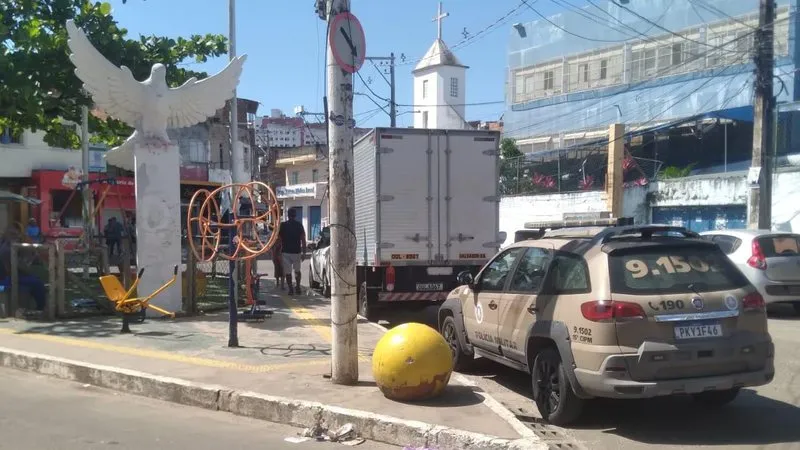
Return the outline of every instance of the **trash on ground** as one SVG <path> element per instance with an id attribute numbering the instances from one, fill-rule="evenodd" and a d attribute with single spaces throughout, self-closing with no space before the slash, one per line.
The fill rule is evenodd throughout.
<path id="1" fill-rule="evenodd" d="M 306 437 L 287 437 L 284 439 L 286 442 L 293 443 L 301 443 L 310 440 L 310 438 Z"/>
<path id="2" fill-rule="evenodd" d="M 335 430 L 330 430 L 319 423 L 314 426 L 306 429 L 299 433 L 300 436 L 307 439 L 314 439 L 318 441 L 324 441 L 338 443 L 349 446 L 355 446 L 364 443 L 365 439 L 361 438 L 356 431 L 352 423 L 345 424 Z"/>

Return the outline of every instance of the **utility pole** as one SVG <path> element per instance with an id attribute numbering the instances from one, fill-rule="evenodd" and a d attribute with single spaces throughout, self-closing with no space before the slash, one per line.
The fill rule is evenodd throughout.
<path id="1" fill-rule="evenodd" d="M 772 159 L 770 153 L 774 142 L 773 126 L 776 103 L 773 90 L 775 0 L 760 0 L 759 25 L 754 35 L 755 41 L 755 80 L 754 119 L 752 161 L 748 181 L 750 185 L 748 200 L 748 229 L 771 229 L 772 183 Z"/>
<path id="2" fill-rule="evenodd" d="M 233 183 L 244 183 L 248 181 L 243 179 L 244 171 L 244 163 L 243 148 L 240 147 L 238 139 L 238 101 L 236 88 L 230 101 L 230 127 L 231 149 L 231 173 Z M 234 261 L 229 262 L 229 334 L 228 347 L 239 347 L 238 334 L 238 274 L 236 268 L 238 264 Z M 229 60 L 233 60 L 236 56 L 236 0 L 229 0 Z M 229 213 L 230 220 L 233 221 L 234 211 L 238 189 L 231 189 L 231 209 Z M 236 231 L 230 227 L 229 245 L 233 246 L 233 236 Z"/>
<path id="3" fill-rule="evenodd" d="M 390 109 L 389 113 L 390 119 L 390 127 L 396 127 L 396 120 L 397 116 L 396 107 L 395 72 L 395 57 L 393 51 L 389 57 L 378 57 L 374 56 L 365 58 L 366 60 L 381 61 L 389 61 L 390 78 L 388 82 L 390 86 Z M 382 77 L 383 73 L 381 73 Z"/>
<path id="4" fill-rule="evenodd" d="M 356 48 L 346 57 L 335 54 L 331 41 L 343 33 L 352 48 L 353 37 L 348 30 L 335 24 L 334 19 L 340 13 L 349 12 L 350 0 L 327 0 L 324 5 L 325 11 L 319 15 L 327 18 L 328 33 L 331 38 L 327 44 L 327 98 L 330 103 L 326 107 L 326 117 L 329 123 L 328 143 L 329 151 L 329 179 L 331 240 L 330 263 L 333 268 L 331 284 L 332 311 L 331 315 L 332 337 L 332 352 L 331 377 L 333 384 L 352 385 L 358 382 L 357 309 L 355 216 L 353 168 L 353 73 L 345 70 L 338 64 L 336 58 L 348 59 L 355 66 Z"/>
<path id="5" fill-rule="evenodd" d="M 397 114 L 396 109 L 395 68 L 395 57 L 393 51 L 390 55 L 390 101 L 391 99 L 390 111 L 391 127 L 396 127 L 396 122 Z"/>
<path id="6" fill-rule="evenodd" d="M 83 218 L 85 234 L 92 246 L 94 243 L 94 227 L 91 221 L 92 212 L 91 203 L 91 191 L 89 183 L 89 143 L 88 120 L 89 112 L 87 106 L 81 106 L 81 134 L 82 166 L 82 177 L 81 194 L 83 206 Z"/>

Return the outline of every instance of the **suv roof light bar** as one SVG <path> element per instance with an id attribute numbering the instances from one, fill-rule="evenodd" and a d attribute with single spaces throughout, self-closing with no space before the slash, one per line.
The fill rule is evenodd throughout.
<path id="1" fill-rule="evenodd" d="M 639 225 L 637 226 L 627 226 L 607 229 L 595 236 L 594 240 L 601 244 L 606 243 L 614 239 L 618 239 L 628 237 L 637 237 L 634 235 L 640 235 L 641 240 L 648 240 L 652 238 L 655 233 L 676 233 L 680 234 L 685 238 L 700 238 L 699 234 L 684 227 L 664 225 Z"/>
<path id="2" fill-rule="evenodd" d="M 619 218 L 603 218 L 579 220 L 566 220 L 543 222 L 528 222 L 523 225 L 526 230 L 538 230 L 542 232 L 546 230 L 552 230 L 566 228 L 593 227 L 608 227 L 633 226 L 633 217 L 621 217 Z"/>

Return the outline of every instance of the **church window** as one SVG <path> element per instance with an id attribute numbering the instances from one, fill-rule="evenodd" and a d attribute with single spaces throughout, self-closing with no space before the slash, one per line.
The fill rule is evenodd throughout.
<path id="1" fill-rule="evenodd" d="M 459 79 L 455 77 L 451 77 L 450 80 L 450 96 L 453 97 L 458 97 L 459 91 L 458 80 Z"/>
<path id="2" fill-rule="evenodd" d="M 422 83 L 422 97 L 423 99 L 427 98 L 428 94 L 428 80 L 423 80 Z"/>

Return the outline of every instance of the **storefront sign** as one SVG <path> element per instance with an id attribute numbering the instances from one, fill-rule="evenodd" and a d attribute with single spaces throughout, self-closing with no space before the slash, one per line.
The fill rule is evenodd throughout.
<path id="1" fill-rule="evenodd" d="M 105 157 L 104 158 L 105 154 L 108 149 L 105 145 L 96 145 L 90 144 L 89 149 L 89 172 L 106 172 L 107 168 Z"/>
<path id="2" fill-rule="evenodd" d="M 300 184 L 278 187 L 276 194 L 279 199 L 306 197 L 315 198 L 317 190 L 317 183 L 308 183 L 306 184 Z"/>
<path id="3" fill-rule="evenodd" d="M 62 186 L 71 189 L 75 189 L 80 181 L 83 175 L 82 171 L 74 166 L 70 166 L 66 173 L 64 173 L 63 177 L 61 182 Z"/>

